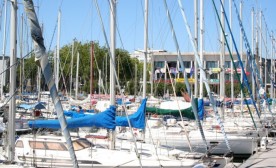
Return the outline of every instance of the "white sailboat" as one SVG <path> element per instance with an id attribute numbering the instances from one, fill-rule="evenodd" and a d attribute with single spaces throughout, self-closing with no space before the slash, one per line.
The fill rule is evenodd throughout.
<path id="1" fill-rule="evenodd" d="M 72 164 L 66 145 L 64 137 L 51 135 L 38 136 L 34 139 L 33 135 L 29 136 L 23 136 L 18 139 L 16 145 L 16 161 L 20 164 L 26 166 L 51 167 L 72 167 Z M 134 144 L 124 141 L 117 142 L 114 150 L 109 150 L 106 140 L 102 140 L 102 143 L 94 144 L 91 143 L 85 139 L 79 138 L 72 138 L 73 144 L 80 168 L 81 167 L 140 167 L 134 148 Z M 142 147 L 138 149 L 138 151 L 142 167 L 192 167 L 200 163 L 193 158 L 201 158 L 203 155 L 193 155 L 177 150 L 166 148 L 158 148 L 156 154 L 152 151 L 153 146 L 149 144 L 141 143 L 136 144 Z M 226 160 L 215 159 L 209 163 L 218 165 L 218 167 L 223 167 L 220 165 L 228 163 Z"/>

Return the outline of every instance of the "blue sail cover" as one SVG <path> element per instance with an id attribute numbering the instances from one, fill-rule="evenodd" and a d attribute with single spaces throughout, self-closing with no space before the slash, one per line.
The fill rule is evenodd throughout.
<path id="1" fill-rule="evenodd" d="M 82 117 L 76 118 L 67 119 L 67 128 L 71 128 L 88 127 L 98 127 L 110 129 L 115 130 L 116 125 L 115 124 L 115 113 L 116 109 L 115 106 L 110 106 L 110 108 L 100 113 L 93 115 L 86 115 Z M 28 123 L 30 128 L 43 128 L 60 129 L 60 124 L 58 120 L 36 120 L 32 121 L 29 121 Z"/>
<path id="2" fill-rule="evenodd" d="M 23 108 L 27 110 L 30 109 L 45 109 L 45 107 L 42 102 L 36 102 L 38 103 L 30 104 L 21 104 L 18 106 L 16 107 L 20 108 Z"/>
<path id="3" fill-rule="evenodd" d="M 68 117 L 74 118 L 78 118 L 86 116 L 83 112 L 77 113 L 79 112 L 71 111 L 64 111 L 64 115 Z"/>
<path id="4" fill-rule="evenodd" d="M 146 128 L 145 127 L 145 117 L 146 107 L 146 103 L 147 99 L 143 99 L 141 104 L 138 110 L 133 114 L 128 117 L 130 121 L 131 126 L 135 128 L 142 129 Z M 128 121 L 126 116 L 117 116 L 116 119 L 116 126 L 120 126 L 129 127 Z"/>
<path id="5" fill-rule="evenodd" d="M 200 120 L 203 120 L 204 116 L 204 103 L 203 99 L 198 99 L 198 116 Z"/>

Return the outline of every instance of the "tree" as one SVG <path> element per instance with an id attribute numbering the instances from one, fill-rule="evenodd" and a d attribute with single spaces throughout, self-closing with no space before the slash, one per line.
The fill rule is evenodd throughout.
<path id="1" fill-rule="evenodd" d="M 125 90 L 129 93 L 134 94 L 134 68 L 136 63 L 138 65 L 137 72 L 138 76 L 137 77 L 138 81 L 137 84 L 139 84 L 139 80 L 142 75 L 142 69 L 143 65 L 135 58 L 131 58 L 129 53 L 125 50 L 121 49 L 116 49 L 115 55 L 116 72 L 118 76 L 121 87 L 125 87 Z M 81 88 L 81 90 L 87 93 L 90 91 L 90 64 L 91 42 L 82 43 L 75 40 L 74 43 L 74 48 L 72 74 L 73 80 L 76 76 L 76 71 L 77 53 L 79 52 L 80 56 L 79 65 L 79 81 Z M 94 91 L 98 91 L 99 87 L 98 83 L 99 77 L 99 71 L 101 71 L 101 78 L 105 81 L 104 79 L 107 79 L 107 83 L 103 84 L 107 86 L 106 90 L 110 89 L 109 88 L 110 72 L 110 59 L 108 49 L 96 42 L 94 45 L 94 54 L 95 52 L 93 67 L 93 85 Z M 62 90 L 67 90 L 68 92 L 70 86 L 71 66 L 72 44 L 64 45 L 60 50 L 60 72 L 59 87 Z M 24 63 L 25 67 L 24 71 L 25 75 L 25 79 L 30 79 L 32 86 L 36 85 L 37 69 L 37 65 L 35 62 L 35 58 L 33 53 L 30 57 L 25 59 Z M 53 60 L 54 52 L 49 50 L 49 63 L 53 65 L 54 61 Z M 19 83 L 19 74 L 20 70 L 18 65 L 17 74 L 17 83 Z M 43 79 L 42 81 L 42 86 L 46 84 Z M 26 87 L 26 80 L 24 84 Z"/>

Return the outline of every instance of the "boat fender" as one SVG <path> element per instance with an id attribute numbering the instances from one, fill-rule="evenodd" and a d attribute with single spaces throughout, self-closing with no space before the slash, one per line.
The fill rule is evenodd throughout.
<path id="1" fill-rule="evenodd" d="M 266 137 L 262 137 L 261 142 L 261 149 L 267 149 L 267 147 L 268 141 Z"/>

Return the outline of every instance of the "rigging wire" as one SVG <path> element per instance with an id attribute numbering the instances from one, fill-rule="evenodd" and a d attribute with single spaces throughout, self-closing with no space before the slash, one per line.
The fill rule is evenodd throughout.
<path id="1" fill-rule="evenodd" d="M 252 92 L 249 86 L 246 74 L 245 73 L 244 69 L 239 53 L 231 30 L 230 27 L 227 16 L 226 15 L 224 7 L 222 1 L 220 0 L 223 13 L 225 17 L 226 23 L 229 29 L 229 31 L 231 35 L 235 50 L 236 50 L 237 56 L 238 59 L 241 67 L 242 73 L 244 74 L 243 78 L 243 82 L 241 81 L 240 76 L 237 71 L 237 68 L 235 64 L 234 65 L 234 60 L 232 54 L 232 52 L 229 45 L 228 41 L 226 37 L 225 30 L 222 25 L 221 21 L 219 19 L 220 26 L 224 36 L 226 43 L 227 48 L 229 52 L 230 57 L 232 61 L 236 76 L 237 77 L 239 82 L 242 89 L 242 93 L 245 95 L 244 84 L 246 84 L 247 88 L 247 89 L 249 92 L 251 99 L 254 100 L 253 97 Z M 246 103 L 250 115 L 256 129 L 257 129 L 257 127 L 252 115 L 252 114 L 245 96 L 244 97 L 244 99 Z M 212 0 L 214 9 L 216 12 L 217 17 L 219 18 L 219 16 L 217 8 L 215 4 L 214 0 Z M 255 108 L 258 115 L 259 120 L 260 119 L 260 115 L 257 107 L 255 102 L 253 100 L 253 104 Z"/>
<path id="2" fill-rule="evenodd" d="M 100 68 L 99 69 L 98 62 L 96 56 L 94 56 L 95 61 L 98 72 L 100 74 L 99 72 Z M 107 91 L 106 92 L 107 87 L 106 89 L 103 85 L 102 87 L 106 95 Z M 102 80 L 102 76 L 99 76 L 101 80 Z M 96 50 L 93 52 L 96 53 Z M 95 55 L 96 55 L 96 54 L 95 53 Z M 104 73 L 103 74 L 104 76 Z M 100 82 L 100 81 L 99 80 L 99 82 Z M 101 83 L 100 84 L 101 86 Z M 99 87 L 100 87 L 100 86 L 99 85 Z"/>
<path id="3" fill-rule="evenodd" d="M 57 18 L 55 25 L 52 36 L 50 42 L 48 50 L 48 54 L 50 50 L 52 45 L 53 41 L 56 31 L 58 23 L 58 19 Z M 61 0 L 61 2 L 58 8 L 60 11 L 63 3 L 63 0 Z"/>
<path id="4" fill-rule="evenodd" d="M 21 57 L 23 58 L 18 60 L 20 61 L 15 62 L 15 63 L 4 70 L 5 71 L 0 72 L 0 75 L 2 75 L 2 74 L 7 72 L 11 68 L 14 66 L 16 66 L 20 63 L 21 63 L 22 60 L 34 52 L 34 50 L 32 50 L 32 51 L 28 53 L 28 54 L 23 57 Z M 17 92 L 18 88 L 19 88 L 22 86 L 18 86 L 20 87 L 16 88 L 12 95 L 10 95 L 10 96 L 6 102 L 1 106 L 0 107 L 0 108 L 4 106 L 8 103 L 9 103 L 9 102 L 14 95 L 15 97 L 15 95 Z M 25 81 L 27 80 L 26 78 Z"/>
<path id="5" fill-rule="evenodd" d="M 198 122 L 200 125 L 200 122 L 198 118 L 198 111 L 197 106 L 195 102 L 195 100 L 193 96 L 192 90 L 191 90 L 187 75 L 186 71 L 184 70 L 186 69 L 184 65 L 183 60 L 181 56 L 181 53 L 175 31 L 173 25 L 170 13 L 166 0 L 163 0 L 164 4 L 166 12 L 166 13 L 170 27 L 174 43 L 175 47 L 176 47 L 178 60 L 179 61 L 182 68 L 183 78 L 184 76 L 184 80 L 186 87 L 187 92 L 188 90 L 188 94 L 191 98 L 191 102 L 192 108 L 195 118 Z M 224 136 L 226 137 L 225 140 L 226 144 L 229 150 L 230 151 L 231 151 L 230 144 L 229 146 L 228 141 L 226 135 Z M 181 3 L 179 0 L 178 2 L 181 10 L 183 15 L 183 8 L 181 7 Z M 204 141 L 206 145 L 207 150 L 208 148 L 208 146 L 206 141 Z M 187 23 L 186 26 L 189 30 L 189 27 Z M 190 145 L 190 149 L 192 152 L 192 149 Z M 188 35 L 190 35 L 190 32 L 188 32 Z M 222 126 L 222 131 L 224 131 Z M 195 45 L 192 46 L 195 47 Z M 194 42 L 193 40 L 191 41 Z M 204 135 L 203 138 L 204 140 Z M 195 43 L 191 43 L 193 44 Z M 203 131 L 202 132 L 203 134 Z"/>
<path id="6" fill-rule="evenodd" d="M 119 23 L 115 22 L 115 26 L 118 34 L 119 35 L 119 39 L 123 49 L 125 50 L 121 35 L 121 34 L 119 30 L 118 24 Z M 130 67 L 130 64 L 127 58 L 127 62 L 128 68 L 131 73 L 129 74 L 131 74 L 131 78 L 135 78 L 134 77 L 133 73 Z M 108 2 L 110 10 L 112 13 L 113 18 L 114 16 L 114 12 L 111 8 L 111 5 L 109 0 L 108 0 L 109 4 Z M 125 76 L 125 73 L 124 74 Z"/>
<path id="7" fill-rule="evenodd" d="M 244 29 L 243 25 L 241 21 L 235 1 L 233 0 L 235 9 L 236 9 L 236 13 L 238 18 L 239 24 L 242 32 L 243 38 L 245 42 L 245 46 L 247 50 L 246 54 L 249 61 L 250 69 L 252 73 L 255 73 L 258 78 L 259 81 L 262 87 L 260 88 L 261 90 L 264 86 L 264 84 L 262 78 L 261 78 L 257 67 L 255 62 L 253 60 L 253 64 L 254 68 L 253 68 L 250 60 L 253 58 L 252 51 L 246 35 Z M 267 103 L 269 111 L 271 114 L 274 119 L 274 116 L 271 110 L 271 108 L 265 92 L 263 96 L 264 98 L 264 99 Z M 251 99 L 254 100 L 252 96 L 252 92 L 249 86 L 248 90 L 249 90 L 251 95 Z M 256 78 L 253 74 L 254 78 L 253 78 L 254 80 L 256 84 Z M 261 96 L 259 92 L 257 92 L 259 97 L 261 98 Z M 260 115 L 258 111 L 257 112 L 257 113 L 260 119 Z M 243 67 L 242 68 L 244 74 L 244 70 Z M 253 103 L 255 107 L 256 109 L 256 105 Z M 232 34 L 231 32 L 231 36 L 233 36 Z M 249 85 L 247 83 L 245 84 Z M 227 18 L 226 20 L 228 21 Z M 242 64 L 240 65 L 242 66 Z M 246 79 L 245 77 L 244 79 Z M 247 82 L 249 81 L 245 81 Z M 220 1 L 221 3 L 221 0 Z"/>
<path id="8" fill-rule="evenodd" d="M 48 50 L 48 54 L 52 46 L 53 41 L 56 31 L 58 22 L 58 18 L 56 21 L 56 22 L 53 32 L 50 42 Z"/>
<path id="9" fill-rule="evenodd" d="M 20 60 L 16 62 L 12 65 L 5 69 L 4 71 L 0 72 L 0 76 L 1 75 L 7 71 L 14 66 L 17 66 L 21 61 L 21 59 Z M 22 58 L 23 60 L 25 58 L 34 52 L 34 50 L 33 50 L 27 54 L 23 57 Z"/>
<path id="10" fill-rule="evenodd" d="M 191 34 L 190 28 L 189 28 L 186 16 L 180 0 L 178 0 L 181 11 L 185 24 L 189 37 L 191 43 L 194 51 L 195 53 L 195 57 L 198 64 L 198 69 L 200 69 L 200 73 L 202 73 L 202 78 L 205 85 L 205 87 L 209 95 L 209 98 L 211 102 L 214 112 L 215 116 L 217 121 L 220 126 L 221 131 L 224 137 L 225 142 L 228 149 L 231 154 L 232 152 L 226 133 L 222 122 L 212 94 L 211 95 L 210 87 L 207 81 L 206 75 L 203 68 L 201 61 L 199 57 L 198 51 L 197 51 L 195 43 Z M 173 33 L 173 37 L 174 35 L 176 45 L 178 45 L 177 41 L 176 40 L 176 36 L 173 30 L 172 22 L 171 25 Z M 183 69 L 183 74 L 186 76 L 186 71 L 185 73 L 183 61 L 181 61 L 181 66 Z M 189 85 L 187 77 L 186 77 L 185 78 L 185 82 L 188 89 L 189 89 Z M 190 102 L 194 103 L 194 99 L 190 90 L 189 95 L 191 95 L 192 101 Z M 180 56 L 180 51 L 177 52 L 179 52 L 178 57 L 179 55 L 180 60 L 182 59 Z M 196 108 L 194 104 L 193 110 L 197 109 L 197 106 Z M 166 4 L 166 0 L 164 0 L 164 4 Z M 167 12 L 168 17 L 169 16 L 169 12 Z M 178 49 L 179 51 L 179 47 L 177 47 Z"/>
<path id="11" fill-rule="evenodd" d="M 183 125 L 184 130 L 186 138 L 187 138 L 188 144 L 191 151 L 191 152 L 193 151 L 192 148 L 189 136 L 186 129 L 183 118 L 182 114 L 180 109 L 179 100 L 175 100 L 177 101 L 178 111 L 180 115 L 181 121 L 181 122 Z M 173 90 L 174 95 L 176 98 L 176 94 L 174 82 L 172 80 L 171 73 L 169 73 L 169 75 L 170 80 Z M 166 64 L 165 67 L 168 71 L 169 72 L 170 72 L 170 70 L 168 64 Z M 206 141 L 206 145 L 207 147 L 207 143 Z"/>
<path id="12" fill-rule="evenodd" d="M 274 31 L 269 31 L 266 20 L 265 21 L 265 17 L 263 13 L 262 14 L 263 17 L 261 18 L 263 18 L 266 30 L 266 33 L 267 31 L 270 36 L 271 37 L 273 37 L 273 32 Z M 267 47 L 267 43 L 265 43 L 266 50 L 270 51 L 269 50 Z M 263 35 L 262 37 L 263 41 L 265 41 Z M 275 50 L 275 45 L 273 45 L 272 46 Z M 271 52 L 271 56 L 272 56 L 273 52 L 272 50 Z M 257 26 L 259 29 L 261 28 L 257 25 Z M 271 43 L 273 39 L 271 38 Z M 273 58 L 271 57 L 271 62 Z M 271 32 L 271 34 L 269 34 L 269 32 Z M 269 53 L 268 54 L 269 56 Z"/>
<path id="13" fill-rule="evenodd" d="M 106 43 L 109 53 L 110 61 L 112 62 L 109 62 L 113 65 L 112 67 L 114 71 L 115 72 L 116 72 L 115 63 L 112 57 L 111 57 L 112 55 L 110 49 L 109 43 L 108 42 L 106 33 L 103 22 L 99 7 L 97 1 L 98 0 L 94 0 L 95 5 L 97 9 L 98 15 L 100 19 L 102 29 Z M 133 132 L 131 122 L 130 124 L 129 116 L 127 110 L 125 111 L 126 115 L 126 116 L 132 136 L 134 139 L 135 150 L 136 156 L 139 161 L 140 168 L 141 166 L 142 168 L 141 158 L 139 152 L 138 154 L 137 142 L 136 144 L 136 139 Z M 124 96 L 121 89 L 117 74 L 115 73 L 114 72 L 115 79 L 117 83 L 119 90 L 121 96 L 122 94 L 122 103 L 124 108 L 127 109 L 125 106 L 124 100 Z"/>
<path id="14" fill-rule="evenodd" d="M 220 33 L 218 21 L 218 17 L 217 19 L 216 14 L 214 10 L 211 11 L 213 11 L 213 16 L 215 21 L 216 27 L 216 29 L 217 35 L 221 34 Z M 219 38 L 220 37 L 217 37 L 218 46 L 217 50 L 220 51 L 221 49 L 221 42 Z M 207 30 L 205 30 L 206 34 L 209 38 L 208 37 L 209 41 L 211 38 L 210 38 Z M 213 51 L 215 51 L 213 47 L 212 50 Z M 210 44 L 212 44 L 211 41 Z"/>
<path id="15" fill-rule="evenodd" d="M 1 16 L 3 16 L 2 12 L 3 14 L 3 10 L 5 3 L 5 1 L 3 1 L 1 6 L 0 9 L 0 32 L 2 29 L 2 21 L 3 17 Z"/>

